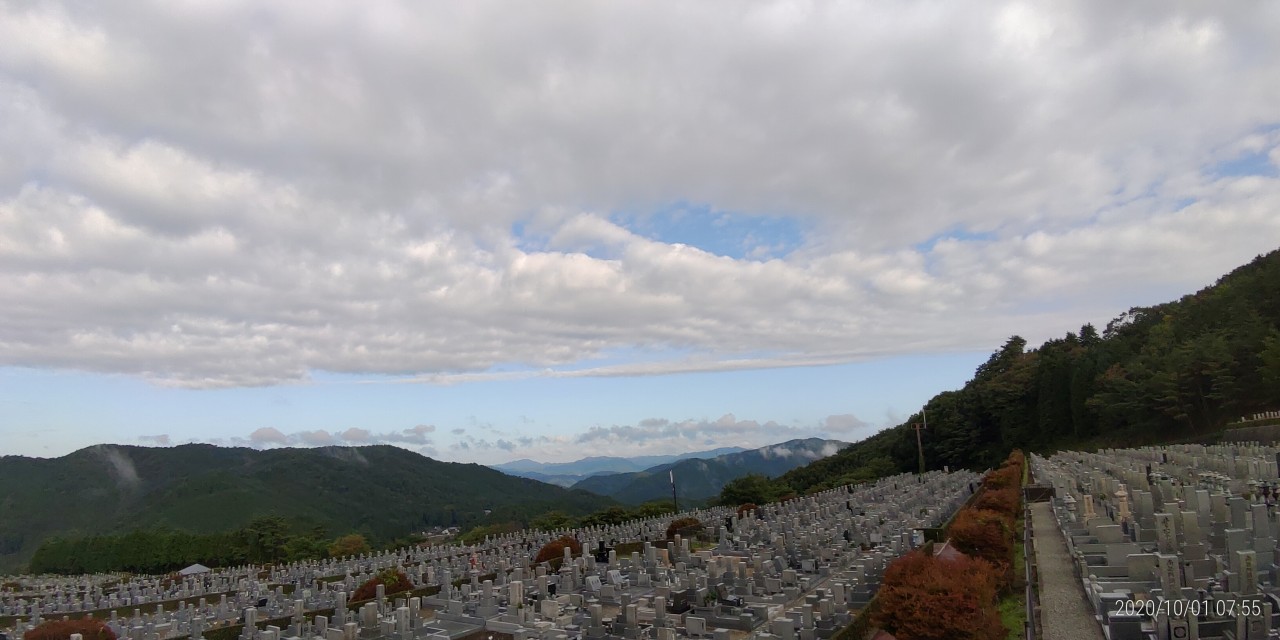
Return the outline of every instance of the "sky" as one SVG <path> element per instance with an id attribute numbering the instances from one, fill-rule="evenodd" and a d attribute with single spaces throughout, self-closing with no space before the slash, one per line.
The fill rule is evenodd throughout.
<path id="1" fill-rule="evenodd" d="M 439 459 L 490 464 L 526 457 L 544 461 L 770 444 L 809 435 L 853 441 L 905 420 L 936 392 L 959 387 L 1012 334 L 1035 343 L 1203 288 L 1234 267 L 1280 247 L 1280 3 L 928 1 L 438 2 L 336 1 L 0 2 L 0 454 L 54 457 L 97 443 L 167 446 L 196 442 L 255 447 L 396 444 Z"/>

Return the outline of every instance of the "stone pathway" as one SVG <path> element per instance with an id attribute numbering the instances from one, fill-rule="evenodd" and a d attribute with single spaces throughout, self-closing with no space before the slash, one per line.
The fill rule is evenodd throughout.
<path id="1" fill-rule="evenodd" d="M 1074 575 L 1064 536 L 1056 523 L 1049 502 L 1040 502 L 1031 505 L 1039 588 L 1042 628 L 1042 637 L 1046 640 L 1105 640 L 1099 624 L 1089 609 L 1080 583 Z"/>

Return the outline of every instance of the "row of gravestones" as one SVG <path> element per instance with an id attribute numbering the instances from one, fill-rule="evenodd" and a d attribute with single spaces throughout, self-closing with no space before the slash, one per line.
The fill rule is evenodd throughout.
<path id="1" fill-rule="evenodd" d="M 159 603 L 170 603 L 175 607 L 178 600 L 215 596 L 245 590 L 250 583 L 244 577 L 250 570 L 246 568 L 228 570 L 218 574 L 184 577 L 175 582 L 166 577 L 156 576 L 127 576 L 120 574 L 110 574 L 95 576 L 81 576 L 71 579 L 50 576 L 38 577 L 15 577 L 5 578 L 22 584 L 21 590 L 0 593 L 0 616 L 23 615 L 34 613 L 57 614 L 131 607 Z"/>
<path id="2" fill-rule="evenodd" d="M 786 636 L 776 619 L 790 621 L 799 636 L 827 635 L 840 626 L 850 607 L 863 604 L 872 596 L 886 562 L 920 542 L 914 531 L 939 525 L 973 491 L 974 474 L 933 472 L 924 476 L 902 476 L 759 508 L 755 513 L 739 515 L 725 508 L 688 513 L 710 524 L 716 549 L 694 551 L 687 539 L 643 545 L 643 550 L 621 557 L 607 547 L 614 542 L 663 539 L 670 517 L 566 532 L 525 532 L 495 537 L 472 547 L 436 546 L 276 567 L 263 582 L 256 567 L 222 570 L 172 583 L 137 578 L 111 589 L 109 580 L 37 578 L 26 580 L 38 586 L 4 602 L 37 624 L 43 615 L 64 615 L 72 611 L 186 598 L 154 613 L 119 617 L 113 610 L 109 623 L 121 637 L 142 640 L 191 635 L 242 620 L 293 619 L 289 627 L 256 632 L 262 640 L 321 638 L 336 640 L 336 635 L 423 637 L 441 633 L 440 628 L 502 628 L 516 635 L 630 637 L 651 626 L 659 634 L 699 635 L 698 629 L 765 629 L 765 634 Z M 404 570 L 415 586 L 439 585 L 439 595 L 390 603 L 383 596 L 348 617 L 345 604 L 349 593 L 367 578 L 388 567 Z M 564 562 L 557 572 L 530 566 L 529 558 L 543 543 L 568 532 L 587 543 L 587 554 Z M 331 618 L 306 619 L 305 612 L 335 609 Z"/>
<path id="3" fill-rule="evenodd" d="M 502 631 L 518 638 L 621 638 L 725 635 L 734 630 L 765 629 L 757 636 L 829 637 L 848 620 L 848 609 L 869 599 L 887 562 L 915 542 L 910 535 L 896 535 L 903 521 L 933 527 L 946 517 L 944 505 L 960 505 L 976 479 L 972 474 L 935 475 L 922 479 L 898 478 L 854 497 L 859 506 L 852 508 L 848 491 L 828 493 L 772 508 L 761 517 L 738 519 L 739 537 L 758 536 L 758 546 L 723 556 L 717 549 L 691 552 L 682 539 L 664 549 L 650 544 L 628 556 L 600 564 L 591 554 L 566 560 L 555 573 L 539 566 L 528 576 L 521 567 L 494 580 L 464 582 L 460 588 L 448 588 L 416 605 L 411 602 L 388 609 L 371 603 L 362 609 L 360 620 L 344 623 L 341 632 L 354 637 L 430 637 L 449 629 Z M 845 538 L 856 519 L 868 517 L 867 509 L 883 515 L 885 543 L 867 552 Z M 412 612 L 415 606 L 438 610 L 433 619 L 420 621 Z M 269 631 L 267 640 L 295 638 L 291 630 Z M 340 628 L 332 626 L 319 635 L 336 640 Z M 403 625 L 401 615 L 406 607 L 410 614 Z"/>
<path id="4" fill-rule="evenodd" d="M 174 583 L 163 577 L 134 577 L 123 581 L 119 575 L 80 577 L 69 581 L 55 577 L 19 578 L 25 588 L 18 593 L 0 592 L 0 615 L 55 615 L 163 603 L 175 606 L 180 599 L 255 591 L 258 587 L 258 567 L 238 567 L 200 576 L 189 577 Z M 376 555 L 368 554 L 354 558 L 287 565 L 272 570 L 267 582 L 289 584 L 298 588 L 323 587 L 320 579 L 345 576 L 340 582 L 347 591 L 381 569 L 396 566 L 406 567 L 416 584 L 435 582 L 427 573 L 450 569 L 456 573 L 478 566 L 481 570 L 509 570 L 515 565 L 502 561 L 504 557 L 522 557 L 563 532 L 523 532 L 488 540 L 484 544 L 460 550 L 457 546 L 442 546 Z M 580 530 L 576 535 L 593 541 L 658 539 L 665 532 L 666 518 L 656 518 L 612 527 Z M 693 512 L 694 516 L 719 515 L 713 512 Z"/>
<path id="5" fill-rule="evenodd" d="M 164 576 L 134 576 L 127 579 L 119 574 L 77 577 L 70 579 L 53 576 L 5 578 L 5 582 L 16 581 L 23 587 L 18 592 L 6 591 L 0 593 L 0 616 L 56 615 L 166 603 L 177 607 L 177 600 L 256 591 L 259 587 L 258 567 L 235 567 L 197 576 L 189 576 L 175 583 Z M 409 570 L 416 583 L 434 583 L 425 576 L 427 563 L 436 571 L 447 567 L 456 572 L 475 567 L 473 558 L 479 557 L 481 568 L 499 568 L 493 558 L 500 555 L 512 555 L 514 549 L 536 549 L 556 535 L 542 532 L 523 532 L 519 537 L 509 536 L 474 547 L 443 546 L 305 563 L 296 563 L 272 570 L 266 582 L 321 589 L 320 580 L 337 576 L 348 591 L 381 569 L 401 565 Z M 666 520 L 654 519 L 603 530 L 588 530 L 588 534 L 599 532 L 617 537 L 639 534 L 649 537 L 665 531 Z"/>
<path id="6" fill-rule="evenodd" d="M 1032 455 L 1032 470 L 1038 482 L 1054 486 L 1053 508 L 1088 601 L 1110 640 L 1201 639 L 1265 640 L 1275 637 L 1280 609 L 1276 491 L 1280 486 L 1280 449 L 1253 443 L 1194 445 L 1103 450 L 1095 453 L 1062 452 L 1047 459 Z"/>

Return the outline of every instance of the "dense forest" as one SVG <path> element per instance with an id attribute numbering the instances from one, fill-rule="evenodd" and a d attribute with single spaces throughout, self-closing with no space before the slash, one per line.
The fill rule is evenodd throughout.
<path id="1" fill-rule="evenodd" d="M 1031 349 L 1019 335 L 1011 338 L 981 365 L 964 388 L 935 395 L 925 406 L 928 428 L 923 433 L 923 452 L 927 468 L 994 468 L 1012 448 L 1041 452 L 1059 449 L 1168 442 L 1203 437 L 1251 413 L 1280 408 L 1280 250 L 1260 257 L 1220 279 L 1215 285 L 1167 304 L 1134 308 L 1114 319 L 1100 332 L 1091 324 Z M 742 478 L 726 486 L 720 497 L 724 504 L 769 501 L 793 492 L 812 491 L 919 468 L 914 423 L 925 421 L 919 412 L 903 423 L 844 449 L 836 455 L 793 470 L 772 481 L 757 476 Z"/>
<path id="2" fill-rule="evenodd" d="M 243 528 L 230 531 L 201 534 L 162 528 L 140 529 L 123 534 L 48 538 L 37 550 L 30 563 L 29 572 L 72 574 L 120 571 L 154 574 L 165 573 L 197 563 L 214 566 L 227 566 L 287 562 L 306 559 L 348 556 L 372 550 L 362 534 L 350 534 L 330 540 L 324 527 L 317 526 L 297 532 L 284 517 L 268 516 L 255 519 Z M 412 535 L 400 540 L 389 541 L 389 547 L 420 542 L 423 537 Z"/>
<path id="3" fill-rule="evenodd" d="M 28 570 L 32 573 L 74 574 L 119 571 L 152 574 L 166 573 L 197 563 L 215 567 L 287 562 L 354 555 L 373 550 L 363 534 L 353 533 L 330 540 L 326 528 L 319 526 L 306 527 L 279 516 L 259 517 L 240 529 L 210 533 L 194 533 L 162 527 L 136 529 L 126 533 L 82 536 L 54 536 L 44 540 L 31 559 Z M 510 533 L 530 528 L 548 531 L 578 527 L 615 525 L 628 521 L 662 516 L 674 512 L 671 500 L 650 502 L 631 508 L 611 506 L 581 517 L 562 510 L 547 511 L 527 521 L 515 519 L 477 525 L 458 537 L 463 544 L 478 544 L 487 537 Z M 427 538 L 417 533 L 402 537 L 380 540 L 378 548 L 397 548 L 426 542 Z"/>
<path id="4" fill-rule="evenodd" d="M 53 537 L 106 544 L 105 534 L 162 535 L 169 546 L 201 546 L 204 534 L 233 535 L 261 517 L 280 516 L 288 523 L 288 535 L 322 540 L 340 534 L 359 533 L 377 547 L 427 527 L 456 525 L 465 529 L 491 522 L 527 522 L 554 508 L 579 517 L 617 504 L 611 499 L 512 476 L 479 465 L 440 462 L 398 447 L 385 446 L 258 450 L 197 445 L 158 448 L 100 445 L 49 460 L 6 455 L 0 463 L 0 573 L 20 568 L 42 543 L 50 544 Z M 201 534 L 188 540 L 181 535 Z"/>

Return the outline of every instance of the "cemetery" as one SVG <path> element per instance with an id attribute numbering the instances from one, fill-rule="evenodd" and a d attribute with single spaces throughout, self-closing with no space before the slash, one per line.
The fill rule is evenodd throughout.
<path id="1" fill-rule="evenodd" d="M 1031 470 L 1038 483 L 1051 487 L 1053 517 L 1065 538 L 1073 568 L 1091 612 L 1108 640 L 1261 640 L 1280 637 L 1280 581 L 1276 504 L 1280 496 L 1280 448 L 1254 443 L 1207 445 L 1192 444 L 1119 450 L 1107 449 L 1095 453 L 1063 452 L 1048 458 L 1031 456 Z"/>
<path id="2" fill-rule="evenodd" d="M 973 495 L 980 476 L 970 471 L 936 472 L 901 475 L 744 510 L 719 507 L 611 526 L 555 531 L 527 531 L 487 538 L 482 544 L 422 546 L 351 557 L 265 567 L 197 568 L 165 576 L 88 575 L 80 576 L 17 576 L 0 579 L 0 628 L 15 640 L 48 620 L 93 619 L 103 622 L 118 638 L 132 640 L 448 640 L 475 638 L 499 640 L 674 640 L 678 638 L 815 640 L 834 637 L 871 600 L 890 561 L 925 544 L 925 533 L 941 526 Z M 696 518 L 703 532 L 694 539 L 667 530 L 675 518 Z M 564 545 L 561 556 L 536 564 L 533 559 L 547 544 L 567 537 L 580 545 Z M 1104 573 L 1094 586 L 1105 594 L 1129 577 Z M 1065 483 L 1075 467 L 1042 461 L 1047 473 L 1057 471 Z M 1230 566 L 1257 573 L 1273 557 L 1270 550 L 1247 567 Z M 1234 552 L 1255 540 L 1227 536 Z M 356 601 L 357 590 L 371 583 L 372 597 Z M 1083 544 L 1094 558 L 1098 543 Z M 1105 513 L 1111 503 L 1103 501 L 1096 510 Z"/>

